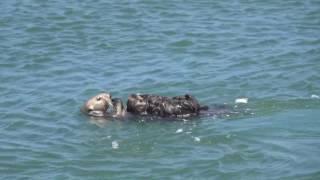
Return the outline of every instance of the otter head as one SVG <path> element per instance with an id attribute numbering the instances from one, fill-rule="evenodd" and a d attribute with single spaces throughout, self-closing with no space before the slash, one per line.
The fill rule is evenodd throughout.
<path id="1" fill-rule="evenodd" d="M 82 109 L 83 111 L 89 115 L 94 116 L 103 116 L 107 111 L 109 108 L 109 106 L 113 107 L 113 106 L 110 93 L 101 93 L 97 95 L 93 97 L 92 97 L 88 100 L 87 100 Z"/>
<path id="2" fill-rule="evenodd" d="M 127 106 L 127 111 L 136 114 L 141 114 L 139 115 L 147 114 L 147 108 L 148 106 L 147 97 L 145 97 L 145 95 L 136 94 L 132 94 L 128 97 Z"/>

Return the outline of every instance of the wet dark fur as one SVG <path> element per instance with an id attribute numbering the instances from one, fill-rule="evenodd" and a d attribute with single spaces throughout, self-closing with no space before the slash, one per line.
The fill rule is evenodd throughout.
<path id="1" fill-rule="evenodd" d="M 115 117 L 121 117 L 125 116 L 126 112 L 126 110 L 122 101 L 120 98 L 113 98 L 112 101 L 113 107 L 113 111 L 112 116 Z"/>
<path id="2" fill-rule="evenodd" d="M 187 117 L 196 116 L 200 114 L 200 110 L 206 110 L 209 108 L 206 106 L 201 107 L 197 100 L 197 99 L 192 96 L 187 94 L 183 96 L 170 97 L 154 95 L 145 94 L 141 95 L 137 94 L 133 94 L 129 96 L 127 103 L 127 111 L 133 114 L 144 115 L 149 115 L 163 117 Z"/>

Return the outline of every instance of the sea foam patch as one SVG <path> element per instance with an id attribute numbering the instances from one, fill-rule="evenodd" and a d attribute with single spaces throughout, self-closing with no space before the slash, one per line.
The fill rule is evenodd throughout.
<path id="1" fill-rule="evenodd" d="M 200 142 L 201 141 L 200 137 L 193 137 L 194 141 L 196 142 Z"/>
<path id="2" fill-rule="evenodd" d="M 119 147 L 119 143 L 116 141 L 112 141 L 112 149 L 118 149 Z"/>
<path id="3" fill-rule="evenodd" d="M 236 100 L 235 98 L 235 103 L 238 104 L 247 104 L 248 102 L 248 98 L 237 98 Z"/>
<path id="4" fill-rule="evenodd" d="M 179 129 L 178 130 L 177 128 L 176 133 L 180 133 L 184 131 L 183 130 L 182 128 Z"/>

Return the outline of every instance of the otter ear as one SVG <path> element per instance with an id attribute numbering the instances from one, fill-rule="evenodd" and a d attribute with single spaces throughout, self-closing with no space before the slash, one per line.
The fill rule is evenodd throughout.
<path id="1" fill-rule="evenodd" d="M 112 97 L 110 93 L 104 93 L 102 97 L 106 99 L 112 99 Z"/>
<path id="2" fill-rule="evenodd" d="M 185 94 L 185 98 L 188 99 L 190 98 L 190 95 L 189 94 Z"/>

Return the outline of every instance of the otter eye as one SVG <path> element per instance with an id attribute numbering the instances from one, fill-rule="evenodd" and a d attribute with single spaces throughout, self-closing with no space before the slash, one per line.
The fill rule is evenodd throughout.
<path id="1" fill-rule="evenodd" d="M 138 101 L 141 103 L 144 101 L 140 99 Z"/>
<path id="2" fill-rule="evenodd" d="M 99 97 L 96 98 L 97 101 L 100 101 L 101 99 L 100 95 Z"/>

